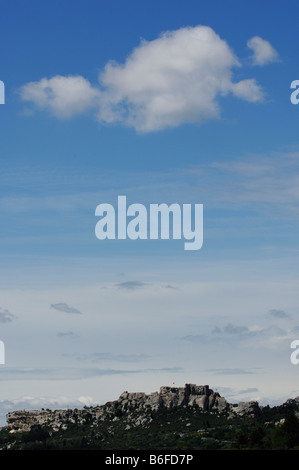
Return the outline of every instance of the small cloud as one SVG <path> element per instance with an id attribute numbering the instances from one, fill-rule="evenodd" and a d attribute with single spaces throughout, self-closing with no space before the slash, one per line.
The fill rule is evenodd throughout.
<path id="1" fill-rule="evenodd" d="M 63 119 L 69 118 L 83 113 L 95 107 L 100 94 L 100 91 L 92 86 L 88 80 L 81 76 L 58 76 L 50 78 L 43 78 L 37 82 L 29 82 L 20 88 L 19 93 L 22 100 L 34 104 L 37 108 L 47 110 L 56 117 Z"/>
<path id="2" fill-rule="evenodd" d="M 201 335 L 200 334 L 196 335 L 188 335 L 181 337 L 179 337 L 179 339 L 188 341 L 194 343 L 202 343 L 206 342 L 207 338 L 205 335 Z"/>
<path id="3" fill-rule="evenodd" d="M 0 306 L 0 322 L 3 323 L 8 323 L 13 321 L 17 317 L 6 309 L 2 309 Z"/>
<path id="4" fill-rule="evenodd" d="M 227 324 L 223 329 L 224 332 L 228 334 L 233 334 L 233 335 L 237 334 L 237 335 L 249 332 L 248 327 L 244 326 L 235 326 L 231 324 Z"/>
<path id="5" fill-rule="evenodd" d="M 237 326 L 230 324 L 229 324 L 222 328 L 222 329 L 218 327 L 215 327 L 211 334 L 221 334 L 238 335 L 246 333 L 250 332 L 249 331 L 248 327 L 244 326 Z"/>
<path id="6" fill-rule="evenodd" d="M 219 327 L 215 327 L 212 332 L 212 334 L 221 334 L 222 332 L 222 331 Z"/>
<path id="7" fill-rule="evenodd" d="M 116 286 L 122 289 L 132 290 L 145 286 L 146 284 L 140 281 L 127 281 L 120 283 L 116 284 Z"/>
<path id="8" fill-rule="evenodd" d="M 269 42 L 265 40 L 258 36 L 256 36 L 247 41 L 247 46 L 253 51 L 253 55 L 251 57 L 252 63 L 255 65 L 263 66 L 271 63 L 279 61 L 279 55 L 278 53 Z"/>
<path id="9" fill-rule="evenodd" d="M 59 332 L 58 331 L 57 336 L 62 337 L 70 336 L 74 336 L 74 332 L 70 331 L 66 331 L 64 332 Z"/>
<path id="10" fill-rule="evenodd" d="M 275 318 L 288 318 L 291 316 L 288 314 L 283 310 L 272 309 L 267 313 Z"/>
<path id="11" fill-rule="evenodd" d="M 83 313 L 73 307 L 71 307 L 65 303 L 57 303 L 55 304 L 51 304 L 50 307 L 51 308 L 62 312 L 74 314 L 81 314 Z"/>
<path id="12" fill-rule="evenodd" d="M 262 102 L 264 99 L 264 93 L 262 89 L 255 79 L 245 79 L 237 83 L 232 84 L 232 91 L 234 95 L 238 98 L 247 100 L 249 102 Z"/>
<path id="13" fill-rule="evenodd" d="M 177 287 L 173 286 L 169 284 L 165 285 L 163 285 L 162 288 L 167 289 L 173 289 L 177 290 Z"/>

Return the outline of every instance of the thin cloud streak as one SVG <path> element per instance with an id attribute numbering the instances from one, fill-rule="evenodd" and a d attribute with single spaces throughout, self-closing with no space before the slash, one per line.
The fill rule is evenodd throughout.
<path id="1" fill-rule="evenodd" d="M 51 303 L 50 308 L 55 310 L 61 312 L 72 314 L 83 314 L 79 310 L 73 307 L 70 307 L 68 304 L 60 302 L 61 303 L 52 304 Z"/>
<path id="2" fill-rule="evenodd" d="M 116 369 L 108 368 L 106 369 L 90 368 L 33 368 L 24 367 L 18 368 L 7 367 L 2 370 L 2 380 L 12 381 L 42 380 L 57 381 L 86 379 L 96 377 L 119 375 L 126 375 L 148 373 L 180 372 L 184 370 L 182 367 L 172 367 L 137 369 Z"/>
<path id="3" fill-rule="evenodd" d="M 124 282 L 116 284 L 116 287 L 127 290 L 133 290 L 141 288 L 147 285 L 146 283 L 139 281 L 124 281 Z"/>

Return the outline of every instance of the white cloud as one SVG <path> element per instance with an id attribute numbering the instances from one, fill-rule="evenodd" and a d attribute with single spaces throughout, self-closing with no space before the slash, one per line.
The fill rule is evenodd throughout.
<path id="1" fill-rule="evenodd" d="M 232 84 L 232 91 L 235 96 L 239 98 L 244 99 L 250 102 L 254 102 L 263 101 L 264 97 L 264 94 L 261 88 L 258 84 L 255 79 L 246 79 L 236 83 Z"/>
<path id="2" fill-rule="evenodd" d="M 99 122 L 111 124 L 117 123 L 132 127 L 139 132 L 149 132 L 177 126 L 186 123 L 200 123 L 206 120 L 220 117 L 219 97 L 230 94 L 250 102 L 263 101 L 263 91 L 255 79 L 246 79 L 233 83 L 233 68 L 242 66 L 227 43 L 216 34 L 209 26 L 196 26 L 165 32 L 156 39 L 151 41 L 144 40 L 133 50 L 124 63 L 108 62 L 100 74 L 98 85 L 93 85 L 82 76 L 56 76 L 49 79 L 44 78 L 39 81 L 26 84 L 20 90 L 21 99 L 32 103 L 39 108 L 47 110 L 58 118 L 69 118 L 88 111 L 94 111 Z"/>
<path id="3" fill-rule="evenodd" d="M 58 75 L 49 79 L 43 78 L 37 82 L 30 82 L 23 86 L 20 90 L 21 99 L 32 103 L 39 108 L 47 110 L 58 118 L 69 118 L 83 113 L 97 105 L 99 94 L 99 90 L 91 86 L 90 82 L 81 76 L 60 76 Z"/>
<path id="4" fill-rule="evenodd" d="M 258 36 L 256 36 L 251 38 L 251 39 L 247 41 L 247 46 L 254 52 L 251 58 L 254 65 L 260 65 L 260 66 L 264 65 L 278 61 L 279 57 L 278 53 L 269 42 L 265 40 Z"/>
<path id="5" fill-rule="evenodd" d="M 262 98 L 262 92 L 259 86 L 255 81 L 247 80 L 237 83 L 232 83 L 232 68 L 240 66 L 239 61 L 226 42 L 219 37 L 210 27 L 202 26 L 191 28 L 182 28 L 178 30 L 162 34 L 159 38 L 152 41 L 144 41 L 133 51 L 124 64 L 108 63 L 100 76 L 100 81 L 107 88 L 98 115 L 99 120 L 106 122 L 121 122 L 134 127 L 137 131 L 146 132 L 177 126 L 183 123 L 196 123 L 213 118 L 218 118 L 220 114 L 217 97 L 231 92 L 236 96 L 251 101 L 255 101 Z"/>

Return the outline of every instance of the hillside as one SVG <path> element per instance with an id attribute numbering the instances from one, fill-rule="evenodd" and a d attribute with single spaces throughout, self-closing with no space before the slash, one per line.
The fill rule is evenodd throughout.
<path id="1" fill-rule="evenodd" d="M 186 384 L 185 387 L 161 387 L 159 392 L 155 392 L 148 395 L 142 392 L 123 392 L 118 399 L 101 406 L 64 410 L 15 411 L 7 414 L 7 425 L 0 432 L 0 449 L 7 450 L 46 449 L 51 450 L 60 449 L 64 450 L 79 449 L 126 450 L 160 450 L 251 449 L 288 449 L 299 448 L 299 422 L 297 416 L 299 412 L 299 398 L 291 399 L 277 407 L 262 407 L 255 401 L 232 404 L 205 385 Z"/>

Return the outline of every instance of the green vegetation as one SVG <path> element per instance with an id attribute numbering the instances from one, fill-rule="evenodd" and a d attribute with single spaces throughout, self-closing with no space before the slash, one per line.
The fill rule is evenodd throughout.
<path id="1" fill-rule="evenodd" d="M 54 431 L 49 427 L 34 426 L 29 432 L 19 432 L 9 433 L 9 429 L 3 428 L 0 432 L 0 449 L 30 450 L 72 450 L 76 449 L 131 450 L 224 450 L 235 449 L 239 450 L 282 449 L 299 449 L 299 421 L 296 414 L 299 410 L 298 404 L 294 401 L 290 401 L 285 404 L 277 407 L 266 407 L 260 417 L 256 418 L 236 416 L 232 417 L 225 412 L 210 411 L 204 412 L 196 406 L 192 407 L 165 409 L 158 411 L 150 411 L 134 412 L 129 415 L 120 412 L 102 421 L 94 421 L 87 418 L 83 425 L 75 422 L 64 422 L 63 430 Z"/>

